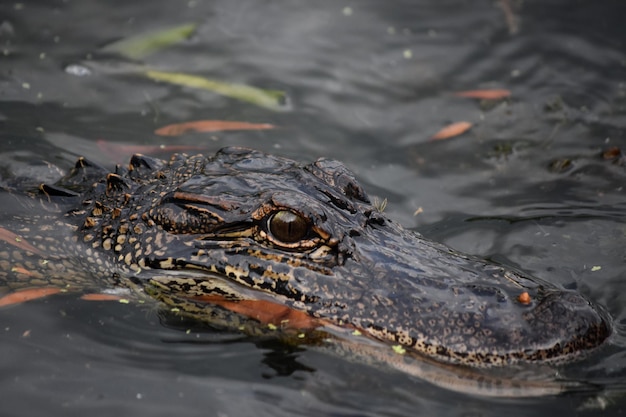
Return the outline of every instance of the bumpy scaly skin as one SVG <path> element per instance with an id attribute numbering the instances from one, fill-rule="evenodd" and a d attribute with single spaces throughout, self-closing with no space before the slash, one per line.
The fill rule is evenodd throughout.
<path id="1" fill-rule="evenodd" d="M 18 217 L 12 230 L 37 249 L 29 250 L 8 245 L 0 255 L 4 279 L 9 286 L 56 285 L 85 288 L 109 285 L 137 286 L 165 301 L 214 294 L 230 300 L 267 299 L 339 326 L 353 328 L 378 339 L 402 345 L 439 361 L 479 366 L 531 361 L 565 361 L 601 345 L 611 332 L 607 318 L 580 295 L 461 254 L 409 232 L 376 210 L 350 171 L 337 161 L 320 160 L 308 165 L 246 149 L 225 148 L 212 157 L 175 155 L 169 162 L 134 155 L 127 170 L 118 167 L 115 173 L 105 174 L 82 159 L 75 170 L 53 186 L 42 187 L 42 205 L 53 200 L 61 215 Z M 286 214 L 299 221 L 286 226 L 286 237 L 274 226 Z M 190 314 L 210 322 L 196 303 Z M 517 299 L 522 292 L 529 292 L 531 303 L 522 305 Z"/>

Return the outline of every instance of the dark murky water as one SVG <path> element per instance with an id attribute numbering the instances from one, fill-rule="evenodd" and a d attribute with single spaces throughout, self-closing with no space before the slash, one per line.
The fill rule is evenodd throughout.
<path id="1" fill-rule="evenodd" d="M 626 263 L 626 201 L 624 197 L 625 159 L 602 157 L 610 147 L 626 148 L 626 5 L 621 1 L 510 1 L 280 2 L 191 0 L 187 2 L 33 1 L 0 4 L 0 169 L 3 177 L 24 175 L 51 178 L 55 175 L 41 160 L 66 170 L 80 154 L 107 166 L 126 161 L 132 150 L 121 145 L 194 145 L 210 153 L 226 145 L 245 145 L 307 161 L 326 155 L 343 161 L 353 168 L 370 193 L 389 200 L 388 213 L 406 225 L 462 251 L 494 259 L 568 288 L 575 288 L 608 309 L 618 329 L 608 348 L 578 366 L 578 377 L 602 384 L 601 396 L 569 396 L 528 400 L 493 401 L 451 393 L 404 375 L 376 370 L 309 350 L 292 350 L 271 343 L 259 345 L 241 336 L 194 332 L 188 334 L 161 324 L 157 313 L 138 306 L 80 301 L 70 295 L 36 301 L 0 311 L 0 409 L 3 415 L 201 415 L 205 416 L 506 415 L 550 414 L 619 415 L 625 405 L 626 361 Z M 212 93 L 154 82 L 125 69 L 130 64 L 97 54 L 99 47 L 120 38 L 189 22 L 201 24 L 192 39 L 147 57 L 143 62 L 162 71 L 182 72 L 288 92 L 291 110 L 276 112 Z M 206 119 L 238 120 L 279 125 L 279 130 L 189 134 L 174 138 L 156 136 L 154 130 L 167 124 Z M 487 88 L 510 89 L 511 99 L 484 102 L 456 97 L 452 92 Z M 475 124 L 467 134 L 441 142 L 428 139 L 442 127 L 458 120 Z M 90 76 L 72 75 L 63 70 L 69 65 L 83 62 L 93 53 Z"/>

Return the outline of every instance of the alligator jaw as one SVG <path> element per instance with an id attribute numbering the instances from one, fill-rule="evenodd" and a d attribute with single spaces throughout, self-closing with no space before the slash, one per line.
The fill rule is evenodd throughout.
<path id="1" fill-rule="evenodd" d="M 516 398 L 558 395 L 564 392 L 579 391 L 592 391 L 594 387 L 575 381 L 563 381 L 549 376 L 554 371 L 547 369 L 529 371 L 519 365 L 500 370 L 497 374 L 484 369 L 442 363 L 429 358 L 410 348 L 384 343 L 369 334 L 368 330 L 351 325 L 338 325 L 328 320 L 316 318 L 278 302 L 274 296 L 239 285 L 219 275 L 193 269 L 183 270 L 159 271 L 164 273 L 155 275 L 148 279 L 148 294 L 166 304 L 170 309 L 195 320 L 205 320 L 207 324 L 219 325 L 221 319 L 229 330 L 236 323 L 238 329 L 254 336 L 278 338 L 289 344 L 299 344 L 304 342 L 321 351 L 384 369 L 393 369 L 440 387 L 466 394 L 488 397 Z M 198 286 L 200 282 L 201 295 L 190 295 L 194 292 L 189 290 L 189 285 Z M 215 290 L 210 294 L 206 291 L 209 287 Z"/>

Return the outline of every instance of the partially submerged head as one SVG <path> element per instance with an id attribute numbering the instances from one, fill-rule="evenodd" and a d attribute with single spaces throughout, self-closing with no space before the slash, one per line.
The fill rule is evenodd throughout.
<path id="1" fill-rule="evenodd" d="M 93 203 L 85 216 L 97 222 L 86 221 L 81 233 L 111 253 L 123 272 L 134 279 L 186 297 L 220 297 L 231 302 L 256 299 L 282 305 L 325 322 L 356 329 L 375 338 L 402 345 L 439 360 L 476 365 L 502 364 L 524 360 L 564 360 L 601 344 L 611 332 L 607 319 L 582 296 L 453 251 L 406 230 L 377 210 L 353 175 L 342 163 L 323 159 L 307 165 L 243 148 L 225 148 L 211 158 L 175 156 L 168 163 L 139 156 L 132 159 L 129 170 L 97 186 L 87 198 Z M 521 301 L 517 298 L 525 292 L 529 298 Z"/>

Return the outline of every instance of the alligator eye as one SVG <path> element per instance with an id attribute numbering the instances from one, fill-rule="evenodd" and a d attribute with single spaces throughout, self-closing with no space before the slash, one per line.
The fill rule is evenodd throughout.
<path id="1" fill-rule="evenodd" d="M 294 243 L 303 239 L 308 234 L 308 225 L 306 220 L 302 217 L 290 211 L 284 210 L 275 213 L 269 220 L 268 225 L 269 230 L 276 239 L 285 243 Z"/>

